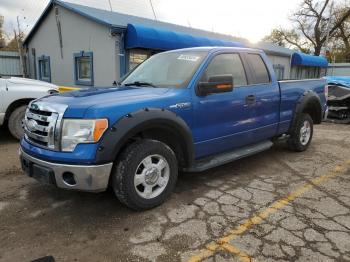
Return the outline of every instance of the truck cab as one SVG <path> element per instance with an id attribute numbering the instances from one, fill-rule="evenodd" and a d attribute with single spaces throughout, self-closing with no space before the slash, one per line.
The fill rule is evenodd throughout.
<path id="1" fill-rule="evenodd" d="M 313 124 L 320 124 L 326 108 L 325 80 L 319 79 L 299 81 L 277 81 L 272 67 L 266 55 L 260 50 L 241 48 L 204 47 L 175 50 L 154 55 L 128 74 L 118 86 L 91 89 L 54 95 L 33 101 L 27 109 L 25 120 L 25 137 L 21 140 L 20 157 L 23 170 L 30 176 L 48 184 L 53 184 L 60 188 L 98 192 L 106 190 L 111 185 L 119 200 L 131 208 L 138 210 L 148 209 L 163 203 L 171 193 L 176 183 L 178 171 L 199 172 L 271 148 L 275 139 L 282 137 L 286 138 L 289 148 L 298 152 L 306 150 L 312 140 Z"/>

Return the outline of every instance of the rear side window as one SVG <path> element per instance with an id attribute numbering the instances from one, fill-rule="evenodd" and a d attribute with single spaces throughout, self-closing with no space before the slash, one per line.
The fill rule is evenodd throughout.
<path id="1" fill-rule="evenodd" d="M 207 82 L 210 77 L 218 75 L 232 75 L 235 86 L 247 85 L 247 81 L 244 68 L 240 58 L 238 54 L 220 54 L 213 58 L 213 59 L 208 66 L 205 71 L 200 81 Z"/>
<path id="2" fill-rule="evenodd" d="M 262 58 L 259 54 L 247 54 L 247 57 L 249 61 L 251 68 L 255 77 L 254 76 L 253 83 L 251 84 L 256 84 L 269 83 L 270 81 L 270 79 L 268 71 L 264 62 Z"/>

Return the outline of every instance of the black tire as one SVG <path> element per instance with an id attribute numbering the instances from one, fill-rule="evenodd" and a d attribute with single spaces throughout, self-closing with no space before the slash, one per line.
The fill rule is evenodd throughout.
<path id="1" fill-rule="evenodd" d="M 24 105 L 17 108 L 11 113 L 9 118 L 8 125 L 9 130 L 13 137 L 19 140 L 23 137 L 24 133 L 24 130 L 22 124 L 23 121 L 25 116 L 25 112 L 27 107 L 27 105 Z"/>
<path id="2" fill-rule="evenodd" d="M 305 151 L 309 146 L 312 140 L 313 134 L 313 121 L 310 115 L 309 114 L 305 114 L 303 113 L 297 118 L 295 123 L 290 134 L 290 137 L 287 142 L 288 148 L 293 151 L 300 152 Z M 308 140 L 304 140 L 304 142 L 302 142 L 302 133 L 301 129 L 303 128 L 305 122 L 309 123 L 310 131 L 310 135 Z"/>
<path id="3" fill-rule="evenodd" d="M 112 173 L 112 186 L 116 196 L 121 202 L 130 208 L 139 211 L 153 208 L 163 203 L 171 194 L 176 184 L 178 173 L 177 159 L 173 151 L 165 144 L 159 141 L 146 139 L 143 139 L 128 146 L 121 154 L 116 163 Z M 161 193 L 153 198 L 147 199 L 139 195 L 134 184 L 134 180 L 137 170 L 140 166 L 143 160 L 146 158 L 157 154 L 167 161 L 168 181 Z M 160 187 L 155 184 L 155 188 Z"/>

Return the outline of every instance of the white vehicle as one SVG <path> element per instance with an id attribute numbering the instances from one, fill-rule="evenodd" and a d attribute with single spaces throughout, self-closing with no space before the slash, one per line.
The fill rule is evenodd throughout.
<path id="1" fill-rule="evenodd" d="M 4 124 L 4 123 L 8 123 L 8 127 L 10 132 L 15 138 L 19 139 L 23 136 L 24 132 L 22 126 L 22 121 L 24 117 L 27 106 L 29 102 L 35 99 L 51 94 L 58 92 L 58 87 L 50 83 L 45 82 L 37 80 L 22 78 L 13 77 L 7 78 L 0 78 L 0 126 Z"/>

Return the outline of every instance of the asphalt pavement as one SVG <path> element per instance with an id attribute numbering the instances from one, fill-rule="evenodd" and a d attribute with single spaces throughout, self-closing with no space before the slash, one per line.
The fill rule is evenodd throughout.
<path id="1" fill-rule="evenodd" d="M 323 124 L 315 127 L 313 142 L 308 151 L 300 153 L 290 152 L 282 143 L 265 152 L 201 173 L 181 173 L 174 193 L 168 201 L 158 208 L 143 212 L 134 212 L 120 204 L 111 190 L 97 194 L 67 191 L 40 184 L 22 173 L 18 159 L 18 142 L 11 138 L 6 129 L 0 129 L 0 261 L 30 261 L 45 257 L 59 261 L 270 261 L 350 261 L 350 125 Z"/>

